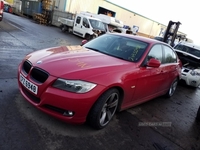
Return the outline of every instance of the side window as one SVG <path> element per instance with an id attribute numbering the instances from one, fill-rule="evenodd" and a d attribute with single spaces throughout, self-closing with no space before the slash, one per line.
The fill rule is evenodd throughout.
<path id="1" fill-rule="evenodd" d="M 159 62 L 162 62 L 162 46 L 158 44 L 156 45 L 154 45 L 151 49 L 148 55 L 147 59 L 148 61 L 152 58 L 154 58 L 161 61 Z"/>
<path id="2" fill-rule="evenodd" d="M 76 19 L 76 23 L 79 24 L 80 24 L 81 19 L 82 18 L 78 16 Z"/>
<path id="3" fill-rule="evenodd" d="M 163 45 L 164 49 L 164 55 L 165 53 L 164 58 L 164 63 L 176 63 L 177 61 L 177 57 L 175 53 L 170 47 Z"/>
<path id="4" fill-rule="evenodd" d="M 85 18 L 83 18 L 83 22 L 82 25 L 87 28 L 89 28 L 89 24 L 87 19 Z"/>

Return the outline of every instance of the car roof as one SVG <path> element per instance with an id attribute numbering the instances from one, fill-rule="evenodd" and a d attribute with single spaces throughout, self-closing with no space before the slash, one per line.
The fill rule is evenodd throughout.
<path id="1" fill-rule="evenodd" d="M 130 38 L 142 41 L 148 43 L 154 44 L 159 43 L 163 43 L 161 44 L 167 45 L 171 47 L 169 44 L 165 43 L 164 42 L 149 38 L 141 36 L 134 35 L 130 34 L 118 33 L 108 33 L 111 34 L 121 36 Z"/>
<path id="2" fill-rule="evenodd" d="M 194 48 L 198 50 L 200 50 L 200 46 L 193 43 L 190 43 L 188 42 L 183 41 L 177 44 L 178 45 L 179 44 L 184 45 L 189 47 Z"/>

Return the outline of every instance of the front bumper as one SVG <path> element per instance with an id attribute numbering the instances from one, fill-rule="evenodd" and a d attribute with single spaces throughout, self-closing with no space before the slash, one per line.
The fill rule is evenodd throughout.
<path id="1" fill-rule="evenodd" d="M 187 73 L 182 70 L 181 76 L 181 80 L 185 81 L 186 84 L 190 86 L 197 87 L 200 85 L 200 76 L 194 75 L 196 76 L 191 75 L 189 70 L 189 72 L 187 72 Z"/>
<path id="2" fill-rule="evenodd" d="M 21 70 L 21 66 L 19 66 L 18 71 L 18 81 L 19 89 L 24 98 L 33 105 L 40 110 L 56 118 L 65 122 L 76 124 L 81 124 L 85 122 L 88 114 L 91 108 L 100 95 L 102 90 L 103 91 L 105 87 L 99 85 L 89 92 L 83 94 L 79 94 L 65 91 L 57 89 L 51 86 L 52 84 L 57 78 L 50 76 L 48 78 L 43 84 L 39 84 L 30 78 Z M 19 79 L 20 73 L 28 80 L 38 86 L 38 92 L 39 93 L 35 94 L 29 90 L 23 85 L 22 84 Z"/>

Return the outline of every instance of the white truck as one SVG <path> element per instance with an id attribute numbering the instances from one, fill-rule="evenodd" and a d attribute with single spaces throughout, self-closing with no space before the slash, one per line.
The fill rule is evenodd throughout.
<path id="1" fill-rule="evenodd" d="M 88 12 L 82 12 L 80 13 L 88 16 L 93 17 L 100 19 L 104 24 L 106 29 L 106 32 L 112 32 L 113 29 L 118 28 L 123 28 L 124 25 L 122 21 L 110 16 L 102 14 L 96 14 Z"/>
<path id="2" fill-rule="evenodd" d="M 100 19 L 93 17 L 91 17 L 82 13 L 79 14 L 76 14 L 75 19 L 73 20 L 61 17 L 58 17 L 58 22 L 60 22 L 60 27 L 62 31 L 66 31 L 71 32 L 76 35 L 86 39 L 87 40 L 93 39 L 101 34 L 107 33 L 105 27 L 103 23 Z"/>

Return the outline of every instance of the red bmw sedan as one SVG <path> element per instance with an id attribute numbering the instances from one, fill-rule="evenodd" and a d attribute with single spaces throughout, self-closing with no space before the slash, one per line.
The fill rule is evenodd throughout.
<path id="1" fill-rule="evenodd" d="M 159 41 L 147 38 L 125 34 L 119 34 L 105 34 L 88 42 L 82 46 L 62 46 L 36 51 L 28 55 L 23 59 L 18 68 L 18 82 L 20 91 L 26 100 L 42 111 L 65 122 L 79 124 L 83 123 L 87 121 L 91 126 L 97 129 L 102 129 L 111 121 L 116 111 L 121 111 L 150 100 L 159 96 L 164 95 L 170 97 L 174 94 L 179 80 L 182 66 L 174 50 L 169 45 Z"/>

